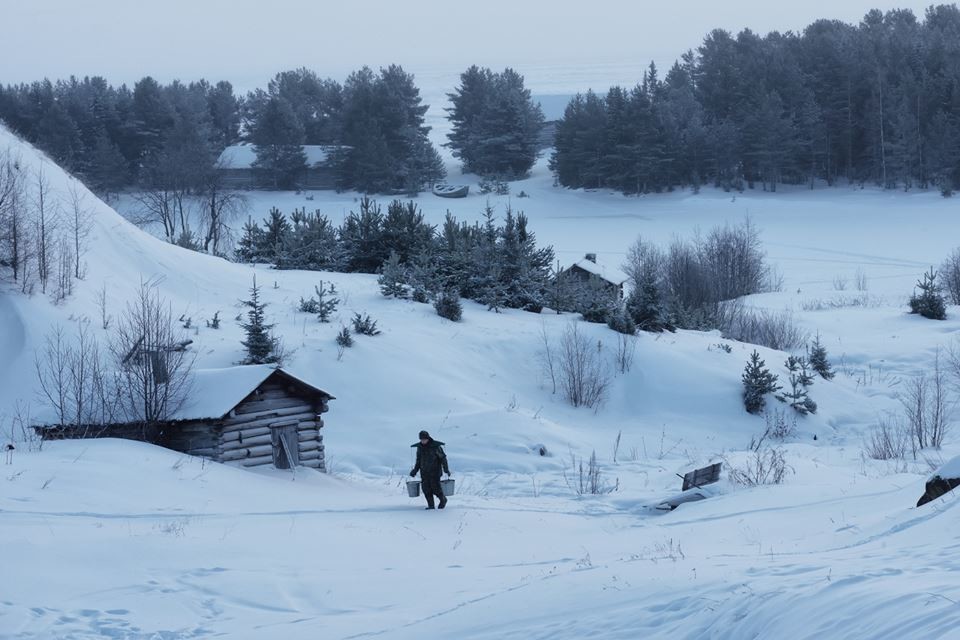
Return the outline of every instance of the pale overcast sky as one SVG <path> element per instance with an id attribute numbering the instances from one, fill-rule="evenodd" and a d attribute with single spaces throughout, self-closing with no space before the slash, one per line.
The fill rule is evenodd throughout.
<path id="1" fill-rule="evenodd" d="M 364 64 L 376 67 L 396 61 L 414 72 L 479 64 L 492 66 L 598 62 L 644 64 L 652 59 L 665 67 L 685 50 L 697 46 L 706 32 L 715 27 L 736 31 L 746 26 L 758 32 L 797 30 L 820 17 L 856 22 L 871 8 L 911 8 L 920 18 L 929 1 L 806 0 L 799 2 L 732 0 L 680 0 L 648 2 L 629 0 L 532 1 L 514 0 L 441 1 L 429 0 L 349 0 L 344 2 L 287 0 L 0 0 L 0 84 L 77 75 L 102 75 L 112 82 L 131 82 L 148 73 L 160 80 L 227 79 L 243 90 L 262 84 L 277 71 L 304 65 L 336 78 Z"/>

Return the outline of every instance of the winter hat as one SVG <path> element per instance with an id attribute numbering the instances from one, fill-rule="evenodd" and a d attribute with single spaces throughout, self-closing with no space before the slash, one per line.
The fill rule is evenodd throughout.
<path id="1" fill-rule="evenodd" d="M 429 439 L 430 437 L 429 433 L 425 430 L 421 430 L 419 433 L 419 438 L 422 439 Z"/>

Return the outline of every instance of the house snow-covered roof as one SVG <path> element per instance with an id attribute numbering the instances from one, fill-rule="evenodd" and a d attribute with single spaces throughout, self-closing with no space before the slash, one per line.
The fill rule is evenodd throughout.
<path id="1" fill-rule="evenodd" d="M 938 477 L 945 479 L 955 479 L 960 478 L 960 456 L 956 456 L 945 463 L 929 476 L 928 481 Z"/>
<path id="2" fill-rule="evenodd" d="M 247 143 L 225 147 L 218 159 L 218 166 L 224 169 L 251 169 L 256 159 L 254 145 Z M 325 165 L 328 161 L 331 153 L 336 147 L 327 145 L 302 145 L 306 158 L 307 167 L 314 167 Z"/>
<path id="3" fill-rule="evenodd" d="M 200 369 L 193 372 L 187 400 L 182 407 L 168 418 L 172 421 L 218 419 L 226 415 L 271 376 L 275 373 L 293 382 L 298 383 L 317 393 L 333 398 L 330 394 L 302 379 L 297 377 L 282 369 L 277 369 L 269 365 L 244 365 L 218 369 Z"/>
<path id="4" fill-rule="evenodd" d="M 583 258 L 570 267 L 577 267 L 610 283 L 619 286 L 625 283 L 629 279 L 624 273 L 615 268 L 607 267 L 597 263 L 587 258 Z"/>

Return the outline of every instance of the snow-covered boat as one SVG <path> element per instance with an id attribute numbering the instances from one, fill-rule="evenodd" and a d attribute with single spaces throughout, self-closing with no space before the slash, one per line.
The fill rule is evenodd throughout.
<path id="1" fill-rule="evenodd" d="M 446 198 L 463 198 L 467 196 L 469 191 L 469 185 L 456 185 L 438 184 L 433 187 L 432 191 L 434 195 Z"/>

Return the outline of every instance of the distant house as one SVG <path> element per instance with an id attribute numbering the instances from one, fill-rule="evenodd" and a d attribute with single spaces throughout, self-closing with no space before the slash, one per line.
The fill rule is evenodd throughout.
<path id="1" fill-rule="evenodd" d="M 629 278 L 617 269 L 605 266 L 597 263 L 597 257 L 595 253 L 586 253 L 584 258 L 576 262 L 562 271 L 560 276 L 574 279 L 586 283 L 595 283 L 604 288 L 609 290 L 610 294 L 617 299 L 623 299 L 624 284 Z"/>
<path id="2" fill-rule="evenodd" d="M 44 439 L 67 439 L 91 437 L 114 437 L 141 440 L 219 462 L 234 462 L 246 467 L 272 465 L 280 469 L 302 466 L 325 471 L 322 413 L 326 412 L 332 395 L 283 370 L 264 365 L 256 365 L 194 371 L 187 402 L 166 421 L 145 431 L 140 424 L 121 423 L 91 427 L 35 426 Z"/>
<path id="3" fill-rule="evenodd" d="M 255 189 L 261 187 L 254 164 L 257 158 L 253 145 L 246 143 L 226 147 L 218 158 L 217 169 L 222 175 L 226 187 L 234 189 Z M 337 186 L 334 168 L 331 162 L 331 155 L 338 147 L 326 145 L 303 145 L 307 168 L 297 181 L 299 188 L 316 190 L 333 189 Z"/>

